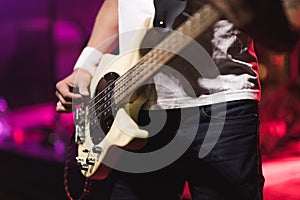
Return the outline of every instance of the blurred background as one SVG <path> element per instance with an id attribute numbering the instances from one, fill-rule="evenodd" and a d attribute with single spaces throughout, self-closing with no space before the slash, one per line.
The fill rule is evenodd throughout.
<path id="1" fill-rule="evenodd" d="M 56 98 L 54 94 L 56 82 L 69 74 L 89 36 L 97 12 L 101 5 L 101 0 L 91 0 L 84 2 L 77 0 L 32 0 L 22 1 L 16 0 L 4 1 L 0 0 L 0 40 L 1 44 L 0 53 L 0 155 L 1 162 L 0 169 L 0 199 L 5 200 L 66 199 L 63 182 L 66 149 L 73 132 L 73 114 L 57 114 L 55 110 Z M 260 110 L 261 124 L 260 128 L 263 159 L 263 168 L 266 178 L 265 199 L 269 200 L 284 199 L 293 200 L 300 199 L 300 77 L 300 42 L 293 52 L 288 54 L 276 54 L 257 45 L 257 50 L 260 62 L 260 73 L 263 92 Z M 82 190 L 83 179 L 74 166 L 70 175 L 71 189 L 74 196 L 78 196 Z M 97 189 L 92 189 L 91 198 L 98 197 L 105 188 L 101 186 L 101 182 L 96 182 Z M 185 194 L 187 199 L 189 194 Z"/>

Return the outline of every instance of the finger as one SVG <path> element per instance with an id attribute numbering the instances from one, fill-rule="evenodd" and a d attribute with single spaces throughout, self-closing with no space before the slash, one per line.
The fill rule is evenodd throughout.
<path id="1" fill-rule="evenodd" d="M 89 96 L 88 85 L 88 83 L 84 82 L 79 82 L 78 84 L 79 94 L 83 95 L 84 96 Z"/>
<path id="2" fill-rule="evenodd" d="M 56 92 L 56 95 L 59 101 L 64 106 L 71 106 L 72 104 L 72 99 L 66 98 L 62 96 L 59 92 Z"/>
<path id="3" fill-rule="evenodd" d="M 75 106 L 74 107 L 75 103 L 74 105 L 73 101 L 65 101 L 65 99 L 58 93 L 57 92 L 57 96 L 59 100 L 56 106 L 57 113 L 58 112 L 71 112 L 73 111 Z"/>
<path id="4" fill-rule="evenodd" d="M 64 99 L 68 101 L 72 101 L 72 99 L 78 99 L 82 98 L 82 95 L 75 93 L 73 91 L 71 86 L 64 84 L 60 84 L 59 82 L 56 86 L 56 92 L 58 92 Z"/>
<path id="5" fill-rule="evenodd" d="M 56 111 L 60 113 L 72 112 L 72 107 L 70 108 L 68 108 L 62 105 L 63 104 L 59 101 L 56 106 Z"/>

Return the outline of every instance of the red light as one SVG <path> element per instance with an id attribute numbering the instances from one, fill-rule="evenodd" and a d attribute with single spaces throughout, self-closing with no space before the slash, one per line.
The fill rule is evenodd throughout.
<path id="1" fill-rule="evenodd" d="M 272 55 L 270 59 L 271 63 L 272 64 L 280 68 L 284 66 L 285 60 L 285 56 L 283 55 Z"/>
<path id="2" fill-rule="evenodd" d="M 15 143 L 20 145 L 21 144 L 24 142 L 24 133 L 22 129 L 16 128 L 15 130 L 14 128 L 13 135 L 13 139 Z"/>

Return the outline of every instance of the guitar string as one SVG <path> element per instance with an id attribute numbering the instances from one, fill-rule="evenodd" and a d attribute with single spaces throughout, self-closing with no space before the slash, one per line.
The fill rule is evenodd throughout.
<path id="1" fill-rule="evenodd" d="M 119 88 L 118 88 L 115 90 L 113 89 L 109 91 L 109 94 L 110 98 L 108 98 L 105 102 L 101 102 L 101 100 L 99 100 L 93 105 L 100 104 L 100 106 L 96 107 L 97 108 L 87 115 L 90 117 L 94 117 L 90 120 L 95 120 L 100 115 L 109 110 L 111 106 L 115 105 L 115 101 L 114 103 L 109 103 L 108 109 L 107 107 L 104 107 L 104 110 L 101 112 L 97 114 L 99 115 L 93 116 L 93 115 L 98 112 L 97 111 L 102 109 L 102 107 L 106 104 L 113 99 L 119 98 L 113 95 L 113 93 L 117 90 L 119 90 Z M 119 96 L 123 94 L 121 93 L 120 93 L 116 95 L 118 95 Z M 102 99 L 102 100 L 106 98 L 104 97 L 100 98 Z M 144 62 L 142 65 L 139 66 L 141 66 L 145 64 Z M 113 82 L 114 84 L 117 80 Z M 139 73 L 138 71 L 137 73 Z"/>
<path id="2" fill-rule="evenodd" d="M 88 102 L 89 103 L 94 103 L 91 101 L 93 101 L 97 98 L 103 94 L 107 92 L 106 90 L 111 87 L 113 87 L 113 91 L 121 90 L 119 89 L 121 88 L 115 88 L 121 84 L 116 85 L 115 84 L 117 81 L 122 82 L 121 77 L 120 77 L 118 78 L 110 83 L 110 84 L 106 86 L 104 90 L 99 93 Z M 140 61 L 132 68 L 127 71 L 122 77 L 123 80 L 128 79 L 128 76 L 134 76 L 132 75 L 134 74 L 129 72 L 134 71 L 135 74 L 139 74 L 140 72 L 141 71 L 145 69 L 141 67 L 139 72 L 133 70 L 138 70 L 134 67 L 137 66 L 141 66 L 143 65 L 148 61 L 144 62 Z M 92 110 L 93 108 L 94 107 L 104 99 L 105 99 L 105 96 L 104 96 L 101 98 L 96 102 L 89 107 L 88 111 Z M 121 87 L 126 84 L 129 84 L 128 83 L 127 81 L 125 84 L 121 85 Z M 107 100 L 104 104 L 108 102 L 112 97 L 111 98 Z M 113 85 L 115 85 L 116 86 L 114 88 Z M 129 79 L 133 79 L 132 77 Z M 112 91 L 108 91 L 111 92 L 113 92 Z"/>
<path id="3" fill-rule="evenodd" d="M 131 68 L 121 77 L 120 77 L 113 81 L 108 85 L 106 86 L 104 90 L 103 90 L 94 97 L 88 102 L 89 104 L 93 102 L 92 101 L 100 96 L 104 93 L 105 93 L 108 88 L 113 87 L 114 84 L 119 81 L 120 82 L 124 81 L 124 80 L 128 79 L 128 76 L 131 76 L 130 80 L 134 78 L 131 77 L 135 77 L 132 75 L 137 74 L 141 73 L 139 72 L 145 69 L 141 67 L 137 73 L 138 67 L 148 62 L 146 56 L 149 57 L 154 57 L 150 54 L 153 54 L 153 51 L 152 51 L 148 53 L 148 55 L 146 55 L 138 62 Z M 102 97 L 102 98 L 97 101 L 99 102 L 94 103 L 90 108 L 89 110 L 91 110 L 94 106 L 105 98 L 105 96 Z M 115 84 L 114 91 L 116 91 L 115 87 L 120 85 L 120 83 L 116 85 Z M 126 84 L 121 85 L 122 88 L 122 86 L 127 84 L 127 80 L 125 83 Z M 120 88 L 116 89 L 119 90 L 120 90 Z M 131 73 L 132 72 L 134 73 Z"/>
<path id="4" fill-rule="evenodd" d="M 104 105 L 116 97 L 112 95 L 113 92 L 118 91 L 126 84 L 128 84 L 128 82 L 121 84 L 128 76 L 132 76 L 133 75 L 128 72 L 134 71 L 135 72 L 137 73 L 141 73 L 139 72 L 146 69 L 144 68 L 138 68 L 138 66 L 141 66 L 146 63 L 152 61 L 150 60 L 156 57 L 160 57 L 160 58 L 165 56 L 165 54 L 157 54 L 157 56 L 153 57 L 154 56 L 150 54 L 154 51 L 158 49 L 154 49 L 154 50 L 149 52 L 149 55 L 146 54 L 135 66 L 130 69 L 121 77 L 120 77 L 107 86 L 106 86 L 104 90 L 99 93 L 93 98 L 92 98 L 90 102 L 91 102 L 97 98 L 105 92 L 106 92 L 107 88 L 111 87 L 117 82 L 119 82 L 113 89 L 109 91 L 110 96 L 111 96 L 107 101 L 103 102 L 100 102 L 106 97 L 104 96 L 90 107 L 89 110 L 96 106 L 96 105 L 100 103 Z M 173 42 L 169 41 L 167 42 L 167 40 L 175 40 L 177 38 L 171 37 L 167 37 L 165 41 L 161 45 L 165 43 L 169 44 L 173 45 Z M 179 31 L 190 31 L 191 35 L 193 34 L 193 29 L 191 32 L 191 26 L 188 26 L 188 29 L 184 30 L 181 26 L 176 30 Z M 197 17 L 196 15 L 193 15 L 193 17 L 187 20 L 184 24 L 188 23 L 192 23 L 192 21 L 195 21 Z M 109 110 L 109 108 L 105 109 L 97 115 L 92 119 L 94 120 L 100 115 Z M 87 116 L 91 117 L 94 114 L 100 109 L 101 109 L 101 105 L 99 107 Z M 205 16 L 205 12 L 203 12 L 201 18 L 205 19 L 204 17 L 209 17 L 209 13 L 206 13 L 207 15 Z M 142 59 L 147 57 L 151 57 L 149 61 Z M 111 106 L 116 104 L 112 103 Z M 167 45 L 165 48 L 169 46 L 171 45 Z M 158 64 L 156 63 L 150 63 L 153 64 Z M 135 71 L 133 70 L 138 70 L 140 71 Z M 180 30 L 181 27 L 183 30 Z M 184 33 L 186 32 L 182 32 L 180 33 Z M 116 95 L 120 95 L 122 94 L 118 94 Z M 198 13 L 197 11 L 196 14 Z"/>
<path id="5" fill-rule="evenodd" d="M 110 92 L 111 98 L 109 98 L 106 102 L 102 103 L 101 100 L 106 97 L 104 97 L 93 105 L 93 107 L 100 102 L 103 106 L 104 105 L 108 102 L 112 100 L 110 99 L 117 98 L 113 96 L 112 93 L 113 92 L 120 90 L 121 87 L 124 87 L 124 83 L 123 84 L 123 85 L 119 83 L 119 84 L 115 85 L 120 88 L 111 90 Z M 121 77 L 120 77 L 111 83 L 109 86 L 111 86 L 117 82 L 117 81 L 124 82 L 125 78 L 126 78 L 126 76 L 133 76 L 129 73 L 126 73 L 124 77 L 124 74 L 122 77 L 124 79 L 120 79 Z M 128 71 L 128 72 L 132 70 L 136 70 L 135 67 L 139 65 L 140 66 L 145 63 L 147 63 L 147 61 L 143 63 L 143 60 L 141 60 L 141 64 L 139 64 L 139 63 L 129 70 Z M 192 20 L 196 20 L 197 16 L 194 15 L 191 19 L 187 20 L 186 23 L 188 23 L 192 21 Z M 89 115 L 90 116 L 94 114 L 102 107 L 99 106 L 98 108 Z M 109 107 L 108 109 L 103 110 L 103 112 L 100 112 L 98 116 L 97 114 L 96 117 L 97 117 L 107 111 L 108 111 Z M 139 67 L 140 71 L 145 70 L 145 68 L 140 68 Z M 98 96 L 101 95 L 102 92 L 100 92 L 94 99 Z M 166 39 L 169 39 L 171 40 L 175 38 L 172 38 L 170 37 Z M 108 87 L 108 86 L 103 90 L 104 92 Z M 204 18 L 206 16 L 201 16 L 201 18 Z M 185 31 L 187 31 L 191 29 L 186 29 Z M 171 44 L 173 43 L 169 43 L 167 44 Z M 183 29 L 182 31 L 184 31 L 185 30 Z M 191 28 L 191 27 L 192 26 L 188 27 Z M 139 72 L 138 72 L 136 73 L 141 73 Z M 127 83 L 127 82 L 125 83 L 126 85 Z M 115 105 L 113 104 L 112 104 L 110 105 Z M 153 52 L 152 50 L 151 53 Z M 151 54 L 150 57 L 151 59 Z M 179 28 L 181 28 L 180 26 Z M 193 33 L 192 31 L 191 33 Z M 95 120 L 94 118 L 93 120 Z M 178 30 L 179 32 L 179 29 Z"/>

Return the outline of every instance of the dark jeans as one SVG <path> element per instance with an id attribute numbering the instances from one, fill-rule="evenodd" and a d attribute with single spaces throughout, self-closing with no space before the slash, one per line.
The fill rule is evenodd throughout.
<path id="1" fill-rule="evenodd" d="M 110 178 L 113 180 L 113 185 L 111 199 L 116 200 L 126 199 L 130 200 L 141 199 L 157 200 L 160 199 L 167 200 L 180 199 L 185 182 L 188 181 L 190 192 L 193 199 L 198 199 L 203 200 L 207 199 L 214 200 L 224 199 L 233 200 L 233 199 L 244 200 L 249 199 L 254 200 L 258 200 L 262 199 L 262 191 L 264 180 L 261 169 L 261 162 L 259 148 L 258 123 L 258 106 L 256 101 L 248 100 L 227 102 L 226 116 L 226 120 L 224 121 L 225 114 L 218 110 L 222 110 L 220 104 L 215 105 L 216 109 L 212 111 L 211 106 L 205 106 L 197 108 L 198 112 L 192 112 L 192 108 L 173 110 L 167 111 L 168 119 L 163 129 L 157 134 L 149 139 L 148 144 L 139 152 L 150 152 L 161 148 L 168 144 L 175 138 L 177 133 L 183 133 L 178 136 L 181 141 L 188 143 L 192 141 L 187 149 L 182 148 L 183 151 L 181 156 L 169 165 L 155 171 L 144 173 L 129 173 L 118 171 L 113 171 Z M 148 112 L 142 111 L 140 124 L 147 124 L 148 116 Z M 151 111 L 153 119 L 159 120 L 162 111 Z M 201 157 L 199 154 L 201 148 L 205 150 L 207 147 L 207 155 Z M 208 129 L 210 130 L 209 134 L 215 135 L 215 138 L 205 139 Z M 183 120 L 181 116 L 183 112 L 190 113 Z M 221 126 L 221 134 L 218 133 Z M 170 157 L 174 156 L 170 153 Z M 196 135 L 191 134 L 195 132 Z"/>

